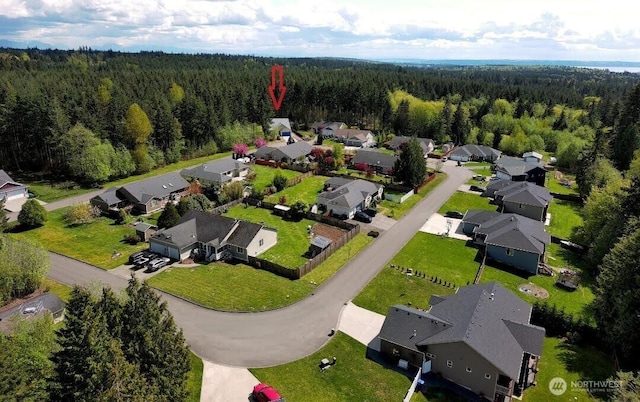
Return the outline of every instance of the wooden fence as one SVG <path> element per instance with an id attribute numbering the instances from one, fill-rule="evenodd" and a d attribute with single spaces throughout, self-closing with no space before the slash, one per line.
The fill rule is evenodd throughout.
<path id="1" fill-rule="evenodd" d="M 299 183 L 306 178 L 307 178 L 314 175 L 314 171 L 308 171 L 296 177 L 295 177 L 288 180 L 286 185 L 287 187 L 291 187 Z"/>
<path id="2" fill-rule="evenodd" d="M 420 189 L 432 181 L 435 180 L 436 176 L 436 173 L 429 173 L 427 178 L 420 184 L 414 188 L 414 193 L 418 193 Z"/>
<path id="3" fill-rule="evenodd" d="M 210 213 L 216 214 L 220 214 L 224 213 L 230 208 L 240 204 L 243 203 L 244 199 L 240 198 L 241 199 L 234 200 L 230 202 L 212 209 Z"/>

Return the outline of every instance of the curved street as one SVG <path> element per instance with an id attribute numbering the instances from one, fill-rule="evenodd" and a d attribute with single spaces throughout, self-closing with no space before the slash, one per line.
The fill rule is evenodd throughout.
<path id="1" fill-rule="evenodd" d="M 238 367 L 262 367 L 278 365 L 299 359 L 318 350 L 328 341 L 330 329 L 336 327 L 341 311 L 345 304 L 357 295 L 361 290 L 413 236 L 425 222 L 472 174 L 469 170 L 447 163 L 442 169 L 449 177 L 388 230 L 380 235 L 373 243 L 354 258 L 312 295 L 290 306 L 278 310 L 256 313 L 230 313 L 210 310 L 161 292 L 162 298 L 167 301 L 176 322 L 183 330 L 188 343 L 196 355 L 213 362 Z M 52 279 L 67 284 L 87 284 L 99 280 L 117 290 L 126 286 L 127 281 L 108 272 L 78 261 L 52 253 L 51 258 L 52 267 L 48 276 Z"/>

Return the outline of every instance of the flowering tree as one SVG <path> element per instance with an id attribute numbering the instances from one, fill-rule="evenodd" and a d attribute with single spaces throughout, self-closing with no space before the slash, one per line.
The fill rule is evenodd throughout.
<path id="1" fill-rule="evenodd" d="M 368 166 L 366 163 L 360 162 L 355 165 L 355 169 L 360 171 L 365 172 L 368 170 Z"/>
<path id="2" fill-rule="evenodd" d="M 232 146 L 232 151 L 238 156 L 243 156 L 247 154 L 248 152 L 248 145 L 247 145 L 243 143 L 237 143 Z"/>
<path id="3" fill-rule="evenodd" d="M 267 141 L 264 138 L 260 137 L 254 141 L 254 146 L 255 144 L 256 148 L 260 148 L 265 146 L 267 145 Z"/>

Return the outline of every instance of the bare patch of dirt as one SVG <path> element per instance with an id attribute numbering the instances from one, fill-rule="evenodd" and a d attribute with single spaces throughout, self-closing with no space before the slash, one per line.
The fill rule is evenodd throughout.
<path id="1" fill-rule="evenodd" d="M 346 230 L 341 229 L 337 227 L 332 226 L 321 223 L 317 223 L 312 226 L 312 230 L 311 230 L 313 234 L 325 237 L 334 241 L 338 239 L 343 236 L 346 232 Z"/>
<path id="2" fill-rule="evenodd" d="M 549 297 L 549 294 L 547 290 L 539 286 L 535 285 L 531 283 L 526 283 L 528 284 L 522 284 L 518 286 L 518 288 L 521 292 L 532 295 L 538 298 L 545 299 Z"/>

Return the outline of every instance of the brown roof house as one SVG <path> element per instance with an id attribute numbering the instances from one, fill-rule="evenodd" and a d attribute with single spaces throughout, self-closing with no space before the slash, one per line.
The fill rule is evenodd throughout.
<path id="1" fill-rule="evenodd" d="M 545 332 L 544 328 L 530 324 L 531 306 L 495 281 L 459 288 L 455 294 L 446 296 L 432 296 L 430 302 L 431 308 L 427 311 L 399 305 L 390 308 L 378 337 L 382 355 L 391 362 L 422 369 L 423 373 L 434 373 L 449 381 L 467 389 L 490 401 L 511 401 L 513 397 L 520 396 L 527 387 L 535 384 L 538 362 L 541 355 Z"/>

